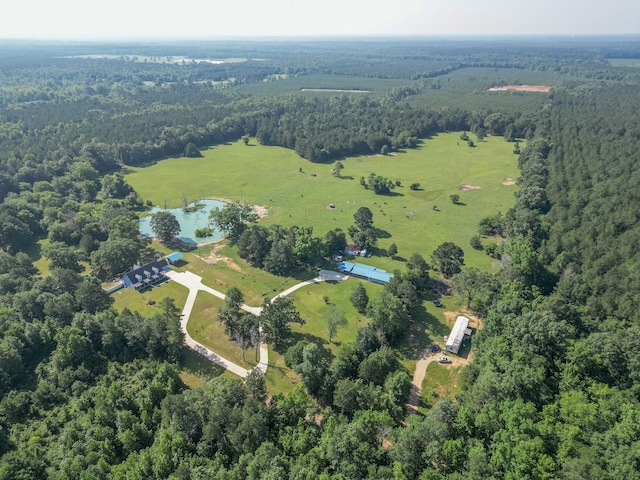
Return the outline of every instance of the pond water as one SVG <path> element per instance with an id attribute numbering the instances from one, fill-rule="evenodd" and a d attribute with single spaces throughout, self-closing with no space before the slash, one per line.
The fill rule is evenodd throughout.
<path id="1" fill-rule="evenodd" d="M 185 213 L 182 208 L 170 209 L 166 210 L 174 215 L 180 224 L 180 232 L 177 238 L 186 243 L 192 244 L 213 242 L 222 238 L 224 234 L 218 230 L 214 230 L 212 236 L 202 237 L 195 237 L 195 229 L 207 227 L 208 223 L 209 212 L 216 207 L 222 208 L 226 203 L 216 200 L 199 200 L 197 204 L 205 206 L 191 213 Z M 164 210 L 158 206 L 151 209 L 149 216 L 140 219 L 139 229 L 141 234 L 150 237 L 154 236 L 150 226 L 151 215 Z M 190 207 L 194 206 L 196 201 L 188 206 Z"/>

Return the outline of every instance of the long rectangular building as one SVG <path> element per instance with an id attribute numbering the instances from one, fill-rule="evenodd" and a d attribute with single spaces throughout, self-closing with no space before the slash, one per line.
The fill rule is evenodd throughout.
<path id="1" fill-rule="evenodd" d="M 462 316 L 458 316 L 450 334 L 446 340 L 445 349 L 450 352 L 457 354 L 467 332 L 469 321 L 468 317 Z"/>
<path id="2" fill-rule="evenodd" d="M 385 284 L 394 276 L 382 269 L 367 265 L 343 261 L 339 264 L 338 268 L 340 272 L 344 273 L 379 284 Z"/>

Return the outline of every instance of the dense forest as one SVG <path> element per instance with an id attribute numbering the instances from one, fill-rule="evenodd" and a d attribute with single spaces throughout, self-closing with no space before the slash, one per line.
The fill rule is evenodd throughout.
<path id="1" fill-rule="evenodd" d="M 631 37 L 500 41 L 276 42 L 153 44 L 45 44 L 5 42 L 0 53 L 0 479 L 316 479 L 489 479 L 552 478 L 575 479 L 640 478 L 640 274 L 640 218 L 637 207 L 640 188 L 640 68 L 616 66 L 612 59 L 640 59 L 640 41 Z M 485 282 L 485 302 L 471 304 L 484 320 L 474 339 L 474 361 L 464 370 L 462 394 L 438 402 L 424 414 L 403 416 L 411 381 L 391 350 L 411 328 L 410 312 L 440 275 L 418 256 L 376 297 L 361 305 L 370 322 L 334 359 L 316 344 L 297 344 L 284 357 L 302 381 L 290 394 L 269 395 L 259 373 L 242 380 L 222 376 L 189 390 L 178 376 L 184 338 L 179 326 L 180 309 L 167 297 L 148 318 L 127 309 L 117 312 L 100 284 L 127 269 L 147 251 L 138 236 L 138 215 L 146 202 L 124 180 L 123 169 L 251 135 L 262 144 L 287 147 L 312 162 L 330 162 L 348 155 L 412 148 L 423 138 L 443 131 L 465 131 L 527 142 L 519 157 L 520 176 L 514 207 L 500 217 L 484 220 L 479 227 L 503 239 L 492 253 L 501 259 L 501 270 Z M 430 91 L 454 89 L 459 71 L 473 69 L 494 75 L 496 85 L 518 78 L 548 78 L 553 85 L 541 108 L 523 111 L 493 105 L 480 72 L 475 90 L 451 96 L 448 108 L 424 104 Z M 338 84 L 372 91 L 372 95 L 280 93 L 281 85 L 313 84 L 331 74 Z M 256 224 L 234 239 L 250 263 L 265 267 L 257 248 L 271 233 Z M 275 229 L 267 244 L 295 249 L 306 231 Z M 36 240 L 47 239 L 43 254 L 50 263 L 49 274 L 40 276 L 30 256 Z M 246 60 L 219 64 L 186 60 L 234 57 Z M 514 93 L 513 98 L 525 106 L 530 96 Z"/>

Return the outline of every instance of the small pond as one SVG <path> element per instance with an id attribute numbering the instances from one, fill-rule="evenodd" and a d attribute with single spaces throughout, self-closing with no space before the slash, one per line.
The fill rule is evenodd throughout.
<path id="1" fill-rule="evenodd" d="M 206 228 L 208 225 L 209 212 L 216 207 L 222 208 L 226 203 L 220 201 L 207 199 L 198 201 L 188 205 L 191 209 L 195 204 L 204 206 L 190 213 L 186 213 L 182 208 L 168 209 L 168 211 L 174 215 L 180 224 L 181 229 L 178 238 L 183 242 L 192 244 L 213 242 L 222 238 L 224 234 L 218 230 L 214 230 L 212 236 L 202 237 L 195 237 L 195 229 Z M 140 233 L 145 236 L 152 237 L 154 236 L 150 226 L 151 215 L 164 210 L 158 206 L 151 209 L 149 216 L 140 219 Z"/>

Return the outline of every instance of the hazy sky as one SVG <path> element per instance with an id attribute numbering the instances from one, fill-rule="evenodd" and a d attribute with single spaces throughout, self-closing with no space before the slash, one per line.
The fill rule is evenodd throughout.
<path id="1" fill-rule="evenodd" d="M 531 34 L 581 35 L 586 34 L 640 34 L 640 0 L 350 0 L 185 0 L 179 1 L 145 0 L 113 0 L 98 2 L 83 0 L 8 0 L 0 11 L 0 37 L 23 38 L 88 38 L 272 36 L 417 35 Z"/>

